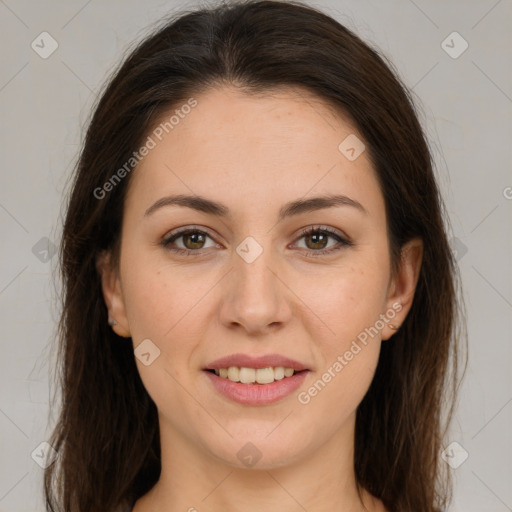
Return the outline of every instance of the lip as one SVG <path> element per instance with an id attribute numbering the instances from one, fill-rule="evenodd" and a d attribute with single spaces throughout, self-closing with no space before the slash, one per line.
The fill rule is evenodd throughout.
<path id="1" fill-rule="evenodd" d="M 291 368 L 298 372 L 309 369 L 305 364 L 287 357 L 277 354 L 268 354 L 256 357 L 241 353 L 237 353 L 216 360 L 208 364 L 203 370 L 212 370 L 224 368 L 228 368 L 232 366 L 239 367 L 244 367 L 258 369 L 269 367 L 277 367 L 281 366 L 287 368 Z"/>
<path id="2" fill-rule="evenodd" d="M 218 376 L 214 373 L 204 370 L 203 372 L 210 380 L 216 390 L 225 397 L 241 404 L 251 406 L 260 406 L 270 404 L 282 399 L 295 391 L 304 381 L 309 372 L 308 370 L 301 371 L 290 377 L 286 377 L 280 380 L 267 384 L 248 384 L 230 381 L 229 379 Z"/>

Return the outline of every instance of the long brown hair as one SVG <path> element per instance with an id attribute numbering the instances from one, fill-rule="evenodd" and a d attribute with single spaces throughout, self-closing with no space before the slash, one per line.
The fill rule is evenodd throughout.
<path id="1" fill-rule="evenodd" d="M 112 75 L 94 109 L 73 179 L 63 230 L 60 257 L 63 286 L 62 312 L 58 327 L 57 369 L 62 398 L 61 413 L 49 442 L 60 456 L 45 470 L 44 487 L 47 510 L 73 512 L 110 512 L 123 503 L 131 505 L 154 486 L 160 475 L 160 450 L 157 409 L 141 382 L 134 359 L 133 348 L 109 328 L 95 259 L 102 250 L 112 251 L 117 262 L 124 200 L 131 172 L 99 199 L 96 193 L 141 145 L 156 120 L 164 113 L 202 91 L 223 84 L 235 85 L 246 91 L 265 91 L 278 86 L 303 87 L 351 118 L 363 137 L 385 200 L 393 270 L 398 267 L 402 246 L 415 236 L 424 240 L 423 260 L 412 308 L 400 329 L 382 348 L 374 380 L 357 410 L 354 465 L 357 484 L 380 499 L 393 512 L 432 512 L 444 510 L 451 499 L 452 485 L 447 467 L 439 458 L 456 403 L 460 354 L 459 340 L 466 339 L 458 268 L 447 239 L 448 221 L 433 170 L 432 158 L 411 94 L 385 56 L 326 14 L 299 1 L 241 1 L 179 13 L 168 19 L 133 49 Z"/>

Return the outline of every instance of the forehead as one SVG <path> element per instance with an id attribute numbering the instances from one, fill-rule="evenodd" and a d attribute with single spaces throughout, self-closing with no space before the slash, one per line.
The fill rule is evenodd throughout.
<path id="1" fill-rule="evenodd" d="M 220 199 L 228 197 L 236 204 L 243 198 L 246 205 L 252 202 L 279 207 L 282 202 L 299 198 L 311 193 L 340 193 L 366 196 L 376 209 L 383 208 L 383 202 L 372 165 L 365 150 L 353 161 L 339 148 L 344 140 L 364 142 L 353 123 L 342 113 L 309 92 L 298 88 L 282 88 L 251 94 L 233 87 L 223 87 L 206 91 L 192 98 L 198 103 L 192 108 L 181 108 L 179 103 L 157 120 L 148 134 L 154 142 L 154 146 L 137 166 L 132 175 L 127 199 L 129 203 L 154 201 L 166 193 L 177 192 L 202 195 Z"/>

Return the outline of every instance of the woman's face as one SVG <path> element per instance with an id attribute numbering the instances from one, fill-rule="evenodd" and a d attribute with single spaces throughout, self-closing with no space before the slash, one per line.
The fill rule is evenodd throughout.
<path id="1" fill-rule="evenodd" d="M 125 203 L 118 281 L 114 287 L 104 284 L 106 302 L 120 329 L 130 333 L 136 351 L 136 362 L 144 385 L 158 408 L 162 435 L 227 464 L 243 467 L 255 455 L 259 468 L 282 466 L 314 453 L 329 440 L 350 438 L 357 407 L 369 387 L 377 364 L 381 341 L 394 333 L 387 324 L 401 325 L 408 309 L 408 293 L 415 284 L 414 272 L 405 273 L 401 284 L 391 280 L 384 200 L 366 150 L 355 128 L 308 93 L 288 89 L 264 96 L 249 96 L 232 88 L 221 88 L 196 96 L 197 106 L 180 110 L 179 122 L 149 134 L 155 143 L 133 172 Z M 213 361 L 236 354 L 255 358 L 272 354 L 297 361 L 308 370 L 283 379 L 281 370 L 256 372 L 258 366 L 294 366 L 274 358 L 259 365 L 248 361 L 238 378 L 279 379 L 267 384 L 234 383 L 209 371 Z M 199 197 L 220 206 L 223 215 L 201 202 L 165 204 L 161 198 L 177 195 Z M 328 204 L 318 200 L 336 196 L 341 198 Z M 198 232 L 176 236 L 177 232 L 188 228 Z M 303 235 L 304 228 L 318 228 L 319 232 Z M 245 366 L 231 361 L 216 366 Z"/>

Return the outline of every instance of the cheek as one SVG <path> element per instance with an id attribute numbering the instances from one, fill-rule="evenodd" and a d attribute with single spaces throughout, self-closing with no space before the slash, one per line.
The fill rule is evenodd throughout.
<path id="1" fill-rule="evenodd" d="M 149 339 L 161 350 L 158 365 L 167 369 L 180 381 L 186 380 L 190 377 L 187 373 L 192 358 L 206 335 L 205 330 L 209 325 L 206 320 L 212 313 L 210 297 L 212 291 L 219 279 L 219 274 L 195 268 L 171 264 L 160 257 L 154 259 L 148 254 L 135 265 L 136 259 L 130 259 L 134 263 L 123 277 L 123 290 L 125 298 L 126 311 L 135 348 L 143 339 Z M 127 261 L 130 257 L 129 251 L 126 251 Z M 139 367 L 143 374 L 145 367 Z"/>
<path id="2" fill-rule="evenodd" d="M 177 265 L 172 265 L 165 259 L 164 248 L 140 248 L 144 242 L 137 243 L 133 240 L 127 240 L 122 256 L 124 261 L 123 284 L 123 292 L 127 315 L 134 340 L 148 338 L 158 340 L 163 340 L 170 336 L 190 320 L 189 315 L 201 294 L 202 287 L 206 286 L 205 278 L 199 279 L 184 268 Z"/>
<path id="3" fill-rule="evenodd" d="M 201 325 L 194 321 L 195 306 L 200 298 L 207 292 L 202 289 L 201 281 L 192 281 L 196 286 L 192 286 L 190 280 L 177 269 L 164 268 L 160 261 L 152 265 L 150 257 L 146 257 L 146 264 L 135 264 L 136 259 L 123 277 L 123 290 L 125 297 L 126 310 L 135 349 L 144 340 L 149 339 L 154 343 L 160 352 L 151 364 L 147 366 L 136 360 L 140 376 L 147 391 L 153 400 L 166 415 L 172 417 L 176 416 L 176 411 L 183 411 L 190 407 L 190 400 L 187 394 L 183 392 L 183 385 L 188 388 L 190 378 L 188 362 L 200 336 L 196 331 Z M 127 259 L 131 256 L 127 250 Z M 179 416 L 174 420 L 179 423 Z"/>
<path id="4" fill-rule="evenodd" d="M 380 331 L 375 326 L 381 313 L 386 282 L 380 274 L 360 267 L 338 272 L 336 278 L 325 279 L 322 293 L 309 293 L 304 300 L 312 311 L 309 324 L 323 325 L 322 331 L 310 332 L 310 336 L 315 342 L 320 359 L 311 380 L 298 399 L 312 417 L 324 417 L 328 414 L 333 421 L 324 429 L 335 431 L 340 427 L 350 414 L 354 412 L 371 384 L 379 358 L 381 343 Z"/>
<path id="5" fill-rule="evenodd" d="M 348 264 L 332 269 L 327 272 L 322 271 L 315 274 L 308 274 L 306 279 L 302 279 L 298 294 L 303 300 L 306 306 L 321 320 L 322 330 L 325 334 L 322 338 L 331 340 L 330 345 L 343 345 L 344 341 L 354 338 L 361 331 L 374 324 L 379 317 L 386 297 L 387 275 L 382 265 L 370 265 L 361 261 L 356 264 Z"/>
<path id="6" fill-rule="evenodd" d="M 131 331 L 134 338 L 146 337 L 160 339 L 165 332 L 172 328 L 179 304 L 178 297 L 169 280 L 168 276 L 163 276 L 161 270 L 141 265 L 136 269 L 130 270 L 124 281 L 123 290 L 125 294 L 126 311 L 130 324 Z"/>
<path id="7" fill-rule="evenodd" d="M 377 264 L 375 259 L 355 258 L 360 261 L 341 266 L 326 274 L 320 272 L 305 279 L 299 293 L 306 306 L 301 313 L 311 319 L 302 323 L 305 327 L 314 326 L 309 333 L 310 339 L 314 340 L 321 358 L 316 377 L 321 379 L 318 388 L 322 390 L 324 385 L 331 390 L 323 393 L 317 404 L 325 402 L 326 408 L 332 398 L 338 403 L 344 403 L 350 411 L 351 405 L 345 402 L 353 400 L 355 406 L 361 400 L 372 379 L 378 360 L 380 349 L 382 323 L 379 319 L 385 303 L 388 277 L 385 264 Z"/>

